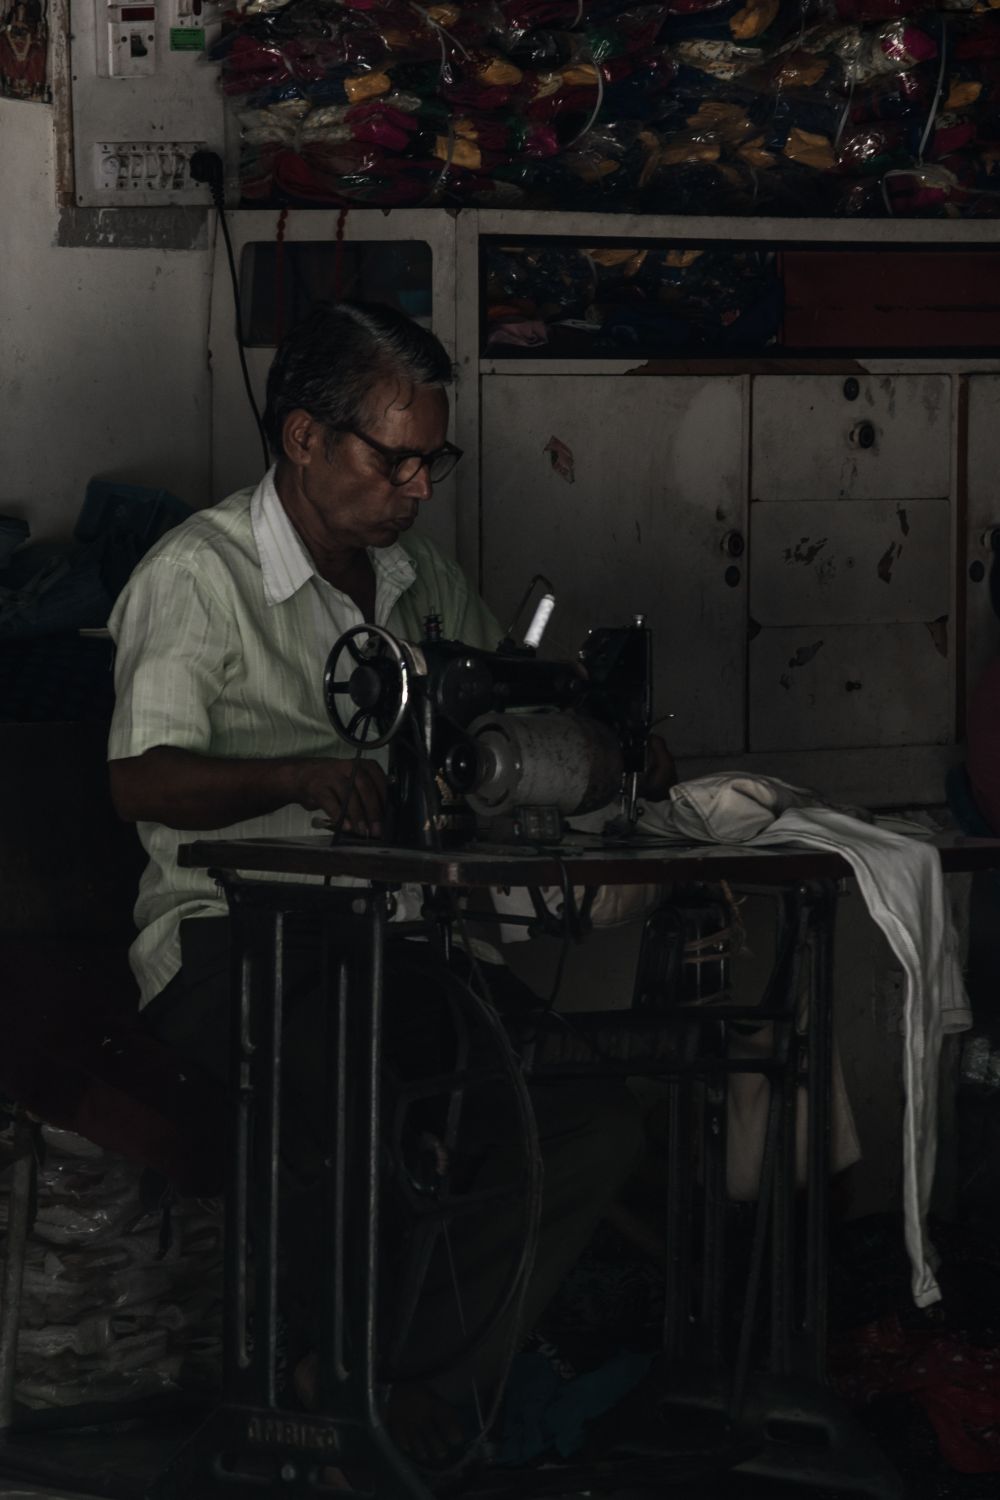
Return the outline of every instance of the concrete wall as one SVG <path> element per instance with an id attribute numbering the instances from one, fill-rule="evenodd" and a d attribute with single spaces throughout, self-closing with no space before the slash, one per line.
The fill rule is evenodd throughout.
<path id="1" fill-rule="evenodd" d="M 64 535 L 72 529 L 88 479 L 96 475 L 167 488 L 192 505 L 209 500 L 211 421 L 207 345 L 211 251 L 122 248 L 95 217 L 76 237 L 93 243 L 59 246 L 60 220 L 54 177 L 53 116 L 49 107 L 0 99 L 0 263 L 4 270 L 0 283 L 0 512 L 27 518 L 35 538 Z"/>

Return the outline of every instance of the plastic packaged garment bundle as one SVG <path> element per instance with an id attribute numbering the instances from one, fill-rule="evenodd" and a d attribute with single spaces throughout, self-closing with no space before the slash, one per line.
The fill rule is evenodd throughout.
<path id="1" fill-rule="evenodd" d="M 894 216 L 995 217 L 1000 196 L 1000 154 L 995 154 L 993 147 L 976 153 L 956 153 L 936 163 L 927 163 L 889 173 L 880 184 L 883 197 Z"/>
<path id="2" fill-rule="evenodd" d="M 854 127 L 845 130 L 840 139 L 835 153 L 831 150 L 831 165 L 826 170 L 836 169 L 848 175 L 859 176 L 863 174 L 883 176 L 886 172 L 912 163 L 919 149 L 919 129 L 901 122 L 886 122 Z"/>
<path id="3" fill-rule="evenodd" d="M 673 57 L 666 49 L 660 48 L 644 56 L 641 69 L 631 70 L 627 75 L 605 82 L 599 118 L 609 121 L 637 120 L 647 124 L 658 124 L 675 113 L 678 107 L 674 87 L 677 71 Z"/>
<path id="4" fill-rule="evenodd" d="M 673 50 L 675 58 L 684 66 L 706 74 L 709 78 L 730 83 L 759 64 L 761 55 L 758 49 L 727 40 L 707 39 L 698 37 L 683 40 L 676 43 Z"/>
<path id="5" fill-rule="evenodd" d="M 900 21 L 885 24 L 870 32 L 852 26 L 831 38 L 831 49 L 840 62 L 844 81 L 848 84 L 866 84 L 882 75 L 899 73 L 938 56 L 938 43 L 931 33 L 911 21 Z"/>
<path id="6" fill-rule="evenodd" d="M 918 120 L 923 124 L 933 106 L 938 87 L 938 67 L 934 62 L 916 67 L 906 72 L 879 79 L 868 87 L 851 92 L 847 106 L 847 118 L 851 123 L 860 124 L 874 121 L 907 120 Z"/>
<path id="7" fill-rule="evenodd" d="M 660 138 L 630 121 L 622 121 L 617 124 L 594 128 L 583 135 L 578 144 L 562 153 L 555 164 L 580 182 L 603 187 L 613 177 L 620 192 L 626 186 L 636 189 L 641 182 L 651 151 L 658 148 Z"/>
<path id="8" fill-rule="evenodd" d="M 598 274 L 595 262 L 586 250 L 574 247 L 555 246 L 489 250 L 486 263 L 488 305 L 507 304 L 517 315 L 547 321 L 560 317 L 581 316 L 597 290 Z"/>
<path id="9" fill-rule="evenodd" d="M 67 1405 L 82 1401 L 128 1399 L 175 1388 L 212 1386 L 219 1380 L 221 1357 L 222 1207 L 188 1199 L 171 1210 L 169 1244 L 163 1240 L 162 1214 L 141 1204 L 137 1170 L 78 1136 L 43 1125 L 37 1188 L 37 1211 L 28 1244 L 23 1282 L 15 1396 L 26 1405 Z M 7 1221 L 7 1180 L 0 1176 L 0 1225 Z"/>
<path id="10" fill-rule="evenodd" d="M 828 18 L 828 0 L 727 0 L 707 7 L 671 11 L 662 33 L 662 39 L 672 46 L 684 40 L 721 41 L 764 49 L 772 48 L 817 22 Z"/>
<path id="11" fill-rule="evenodd" d="M 356 103 L 390 91 L 392 86 L 388 73 L 362 65 L 342 61 L 337 41 L 310 37 L 277 45 L 259 43 L 247 37 L 236 37 L 221 62 L 223 91 L 229 95 L 249 95 L 257 108 L 288 97 L 322 98 L 331 103 Z"/>
<path id="12" fill-rule="evenodd" d="M 362 179 L 380 163 L 381 155 L 375 148 L 352 139 L 344 142 L 304 142 L 299 150 L 278 150 L 270 164 L 275 186 L 292 201 L 317 202 L 341 201 L 349 196 L 349 186 L 354 179 Z"/>
<path id="13" fill-rule="evenodd" d="M 244 146 L 255 146 L 271 144 L 296 145 L 305 122 L 311 111 L 310 102 L 304 99 L 290 99 L 254 110 L 250 109 L 240 111 L 236 116 Z M 347 111 L 340 110 L 341 115 Z"/>

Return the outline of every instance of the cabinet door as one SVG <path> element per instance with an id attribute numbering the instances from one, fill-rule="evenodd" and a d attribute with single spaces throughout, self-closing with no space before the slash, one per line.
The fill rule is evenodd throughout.
<path id="1" fill-rule="evenodd" d="M 741 378 L 555 376 L 537 375 L 488 376 L 482 380 L 482 571 L 484 594 L 506 626 L 533 573 L 551 578 L 558 603 L 543 649 L 548 656 L 575 654 L 589 627 L 623 623 L 639 612 L 646 614 L 653 632 L 655 715 L 673 714 L 663 733 L 678 755 L 737 753 L 744 748 L 746 610 L 743 541 L 746 507 L 746 382 Z"/>
<path id="2" fill-rule="evenodd" d="M 754 384 L 754 448 L 750 534 L 749 744 L 751 751 L 810 750 L 945 744 L 954 737 L 954 633 L 951 622 L 954 580 L 950 486 L 951 400 L 948 376 L 882 377 L 760 377 Z M 855 440 L 864 423 L 870 428 L 862 445 Z"/>
<path id="3" fill-rule="evenodd" d="M 951 382 L 947 375 L 852 376 L 770 376 L 757 379 L 754 388 L 752 497 L 756 500 L 905 500 L 946 497 L 950 491 Z"/>

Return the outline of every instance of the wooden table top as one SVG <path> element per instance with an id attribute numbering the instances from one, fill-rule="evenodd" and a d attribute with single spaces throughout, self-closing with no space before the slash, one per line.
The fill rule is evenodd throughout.
<path id="1" fill-rule="evenodd" d="M 806 848 L 753 848 L 743 845 L 679 844 L 645 838 L 633 843 L 616 843 L 582 835 L 543 849 L 483 844 L 438 852 L 374 845 L 370 841 L 343 839 L 334 844 L 327 833 L 293 838 L 208 839 L 180 846 L 180 865 L 236 872 L 359 879 L 387 885 L 420 884 L 458 888 L 559 885 L 567 880 L 574 885 L 711 883 L 725 880 L 736 883 L 782 884 L 799 880 L 830 880 L 851 875 L 851 865 L 839 854 Z M 950 835 L 927 841 L 939 852 L 945 873 L 1000 869 L 1000 840 Z"/>

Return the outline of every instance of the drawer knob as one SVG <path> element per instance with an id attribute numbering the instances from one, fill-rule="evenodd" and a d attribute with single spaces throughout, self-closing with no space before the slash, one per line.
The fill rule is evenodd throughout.
<path id="1" fill-rule="evenodd" d="M 852 431 L 851 440 L 855 445 L 863 449 L 869 449 L 874 446 L 876 439 L 876 430 L 873 423 L 869 421 L 860 422 Z"/>
<path id="2" fill-rule="evenodd" d="M 856 377 L 849 377 L 844 381 L 843 390 L 843 394 L 846 400 L 851 401 L 855 401 L 858 397 L 860 393 L 860 384 Z"/>

